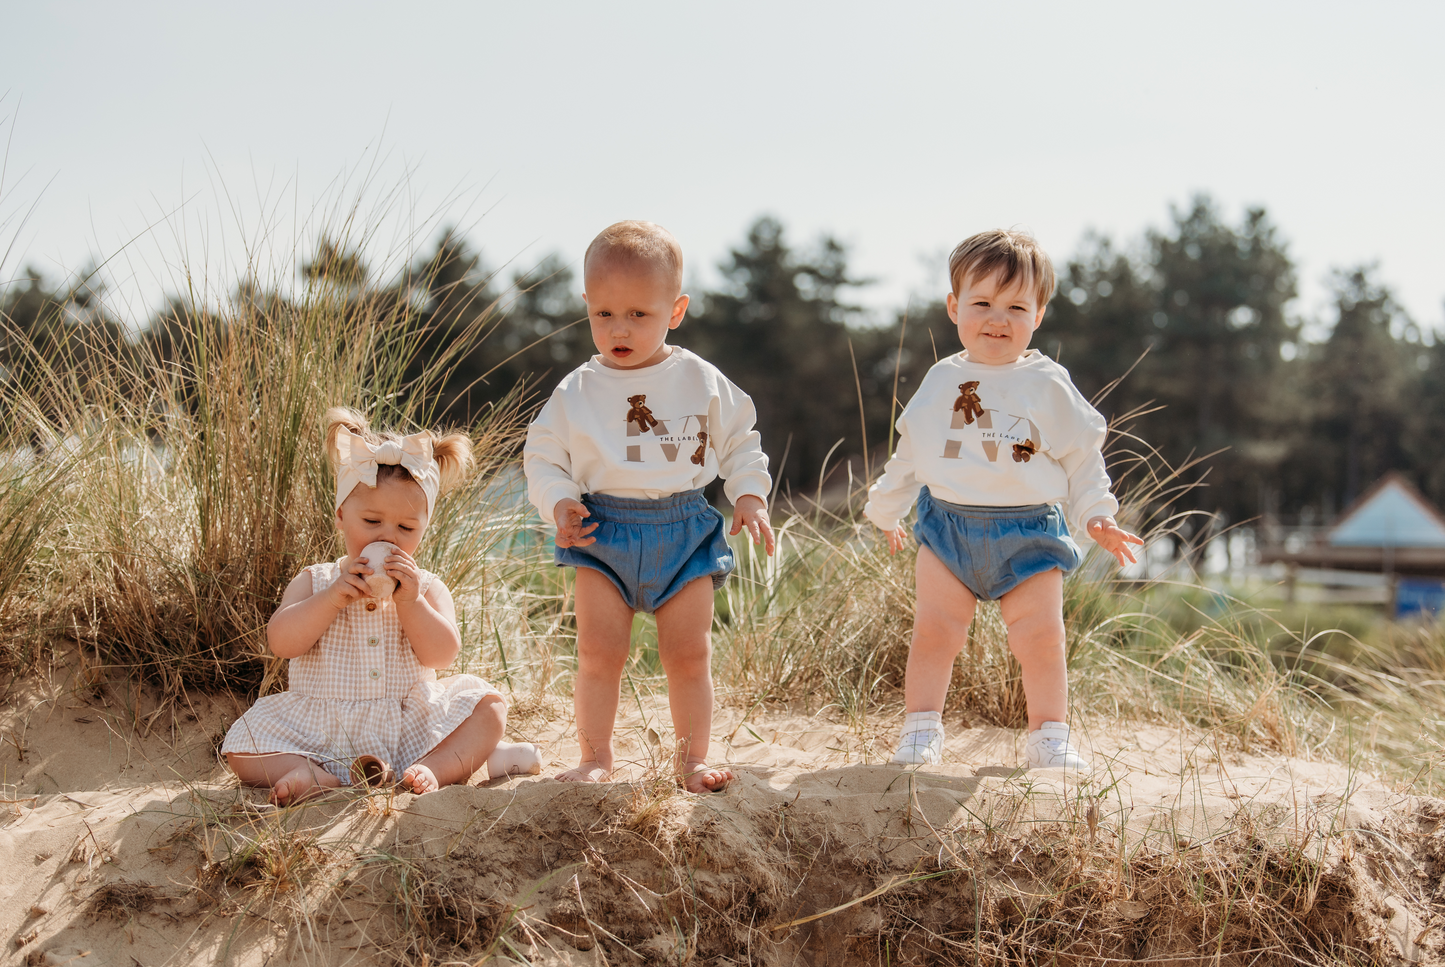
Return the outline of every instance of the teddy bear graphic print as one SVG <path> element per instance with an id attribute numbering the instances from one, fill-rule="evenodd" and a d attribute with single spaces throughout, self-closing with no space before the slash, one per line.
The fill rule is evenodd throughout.
<path id="1" fill-rule="evenodd" d="M 1000 453 L 1018 463 L 1028 463 L 1031 457 L 1044 449 L 1039 428 L 1027 415 L 1010 411 L 1024 408 L 1011 406 L 1007 398 L 980 387 L 979 381 L 970 381 L 960 385 L 960 394 L 951 411 L 949 432 L 945 437 L 942 458 L 947 459 L 960 459 L 964 446 L 978 445 L 990 463 L 998 462 Z M 999 405 L 990 407 L 990 397 Z"/>
<path id="2" fill-rule="evenodd" d="M 625 446 L 625 463 L 646 463 L 652 460 L 663 460 L 674 464 L 682 455 L 698 466 L 705 465 L 707 445 L 707 414 L 687 414 L 679 416 L 658 416 L 646 403 L 647 395 L 639 394 L 627 398 L 626 435 L 629 441 Z"/>

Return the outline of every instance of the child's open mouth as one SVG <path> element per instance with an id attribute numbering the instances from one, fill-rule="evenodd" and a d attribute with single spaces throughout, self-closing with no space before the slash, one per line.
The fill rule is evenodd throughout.
<path id="1" fill-rule="evenodd" d="M 620 347 L 615 347 L 612 351 L 613 355 L 619 357 L 627 357 L 632 353 L 632 349 L 625 347 Z"/>

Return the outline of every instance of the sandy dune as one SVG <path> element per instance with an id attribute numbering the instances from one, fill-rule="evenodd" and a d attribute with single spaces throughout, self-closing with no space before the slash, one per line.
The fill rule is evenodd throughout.
<path id="1" fill-rule="evenodd" d="M 1404 796 L 1340 765 L 1245 752 L 1185 730 L 1086 723 L 1085 738 L 1098 768 L 1088 779 L 1019 771 L 1021 736 L 1001 729 L 953 730 L 944 767 L 909 772 L 880 764 L 897 721 L 854 723 L 756 710 L 721 714 L 715 748 L 740 774 L 725 794 L 679 794 L 656 767 L 665 745 L 661 704 L 634 708 L 622 732 L 628 780 L 585 788 L 545 778 L 571 761 L 565 709 L 555 703 L 516 702 L 513 732 L 549 744 L 545 775 L 452 788 L 430 795 L 348 791 L 289 810 L 264 809 L 217 765 L 213 748 L 239 709 L 229 698 L 195 697 L 189 712 L 155 715 L 151 698 L 108 691 L 92 697 L 33 681 L 12 687 L 0 727 L 0 929 L 5 963 L 94 965 L 463 963 L 612 964 L 643 963 L 814 964 L 1003 962 L 1002 955 L 1056 963 L 1445 963 L 1440 875 L 1445 869 L 1445 803 Z"/>

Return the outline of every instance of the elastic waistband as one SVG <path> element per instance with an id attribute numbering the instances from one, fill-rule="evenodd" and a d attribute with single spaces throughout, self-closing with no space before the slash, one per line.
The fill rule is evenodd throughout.
<path id="1" fill-rule="evenodd" d="M 645 524 L 658 524 L 682 521 L 706 512 L 711 509 L 700 488 L 681 492 L 657 499 L 632 498 L 601 494 L 584 494 L 581 501 L 593 512 L 586 522 L 606 521 L 614 523 Z"/>
<path id="2" fill-rule="evenodd" d="M 957 504 L 935 497 L 924 487 L 922 493 L 941 509 L 953 514 L 972 518 L 993 519 L 1027 519 L 1043 516 L 1054 509 L 1054 505 L 1042 504 L 1011 506 L 993 506 Z"/>

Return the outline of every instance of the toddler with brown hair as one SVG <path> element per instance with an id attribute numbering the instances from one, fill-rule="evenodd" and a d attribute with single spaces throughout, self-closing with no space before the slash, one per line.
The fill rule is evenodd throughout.
<path id="1" fill-rule="evenodd" d="M 1107 431 L 1105 420 L 1081 395 L 1061 365 L 1029 346 L 1056 286 L 1051 260 L 1031 236 L 1015 231 L 989 231 L 965 239 L 950 255 L 951 290 L 946 305 L 964 350 L 934 364 L 897 422 L 898 447 L 871 491 L 863 513 L 886 534 L 892 554 L 907 543 L 901 520 L 918 501 L 915 623 L 905 675 L 905 721 L 893 762 L 906 765 L 939 764 L 944 742 L 942 712 L 954 660 L 963 648 L 978 600 L 999 600 L 1011 650 L 1020 662 L 1028 716 L 1026 759 L 1031 768 L 1089 769 L 1086 759 L 1070 740 L 1062 577 L 1081 563 L 1083 555 L 1073 535 L 1086 535 L 1122 563 L 1135 561 L 1129 546 L 1143 541 L 1119 527 L 1102 450 Z"/>

